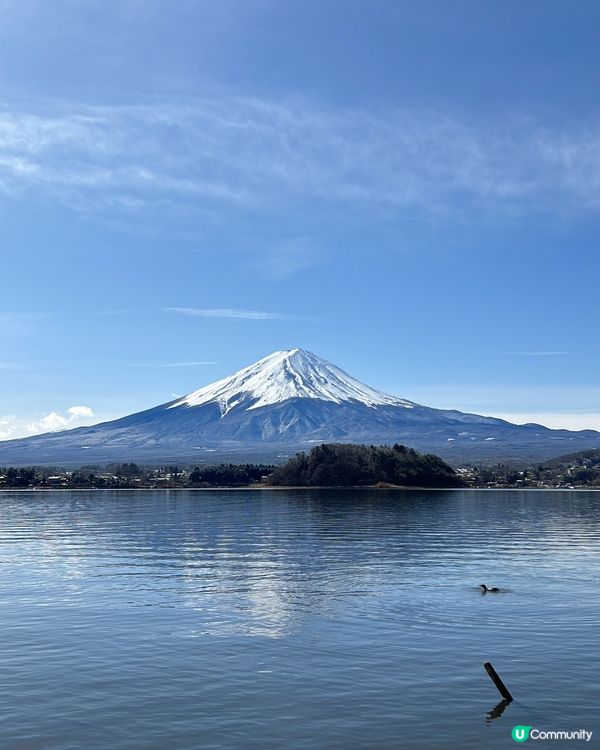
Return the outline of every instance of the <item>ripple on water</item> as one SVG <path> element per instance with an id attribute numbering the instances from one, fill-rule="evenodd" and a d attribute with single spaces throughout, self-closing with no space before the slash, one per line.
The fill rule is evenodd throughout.
<path id="1" fill-rule="evenodd" d="M 0 493 L 0 601 L 3 613 L 0 729 L 7 747 L 52 750 L 159 748 L 275 748 L 504 747 L 514 723 L 594 727 L 599 692 L 596 676 L 600 662 L 596 647 L 600 593 L 600 495 L 594 493 L 456 492 L 266 492 L 207 493 L 193 492 Z M 490 720 L 498 697 L 480 665 L 491 659 L 519 699 Z M 499 595 L 480 595 L 479 582 L 508 589 Z"/>

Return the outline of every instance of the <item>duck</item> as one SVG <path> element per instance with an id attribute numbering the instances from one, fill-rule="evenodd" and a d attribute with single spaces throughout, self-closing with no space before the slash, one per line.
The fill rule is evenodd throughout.
<path id="1" fill-rule="evenodd" d="M 478 586 L 482 588 L 482 593 L 499 593 L 500 589 L 497 587 L 490 587 L 488 588 L 486 584 L 481 584 Z"/>

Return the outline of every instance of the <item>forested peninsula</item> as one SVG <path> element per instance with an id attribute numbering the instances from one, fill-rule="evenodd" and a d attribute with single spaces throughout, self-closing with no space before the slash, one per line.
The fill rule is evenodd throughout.
<path id="1" fill-rule="evenodd" d="M 308 453 L 301 452 L 284 464 L 276 468 L 267 480 L 268 484 L 276 486 L 366 486 L 380 483 L 400 486 L 433 487 L 461 487 L 465 485 L 453 469 L 440 458 L 432 454 L 422 454 L 410 448 L 396 444 L 391 447 L 337 444 L 325 444 L 315 447 Z"/>

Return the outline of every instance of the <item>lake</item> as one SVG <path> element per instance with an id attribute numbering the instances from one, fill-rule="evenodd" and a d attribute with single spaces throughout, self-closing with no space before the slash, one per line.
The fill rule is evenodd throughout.
<path id="1" fill-rule="evenodd" d="M 546 730 L 589 729 L 595 733 L 590 743 L 554 742 L 549 746 L 600 746 L 600 493 L 557 491 L 144 491 L 0 492 L 0 599 L 2 616 L 0 733 L 4 750 L 259 750 L 489 748 L 510 748 L 512 727 L 520 723 Z M 497 691 L 481 665 L 489 659 L 516 698 L 504 711 Z M 481 595 L 477 584 L 501 585 L 505 593 Z"/>

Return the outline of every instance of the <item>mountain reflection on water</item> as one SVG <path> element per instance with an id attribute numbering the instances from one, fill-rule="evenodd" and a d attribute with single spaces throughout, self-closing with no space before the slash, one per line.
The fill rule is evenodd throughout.
<path id="1" fill-rule="evenodd" d="M 222 748 L 501 747 L 508 741 L 512 725 L 522 723 L 594 728 L 598 698 L 596 641 L 600 596 L 600 494 L 591 492 L 447 491 L 243 491 L 40 492 L 0 494 L 0 601 L 4 615 L 1 730 L 10 748 Z M 516 699 L 512 704 L 492 707 L 499 697 L 481 665 L 492 660 Z M 501 595 L 481 596 L 477 587 L 481 580 L 508 590 Z"/>

